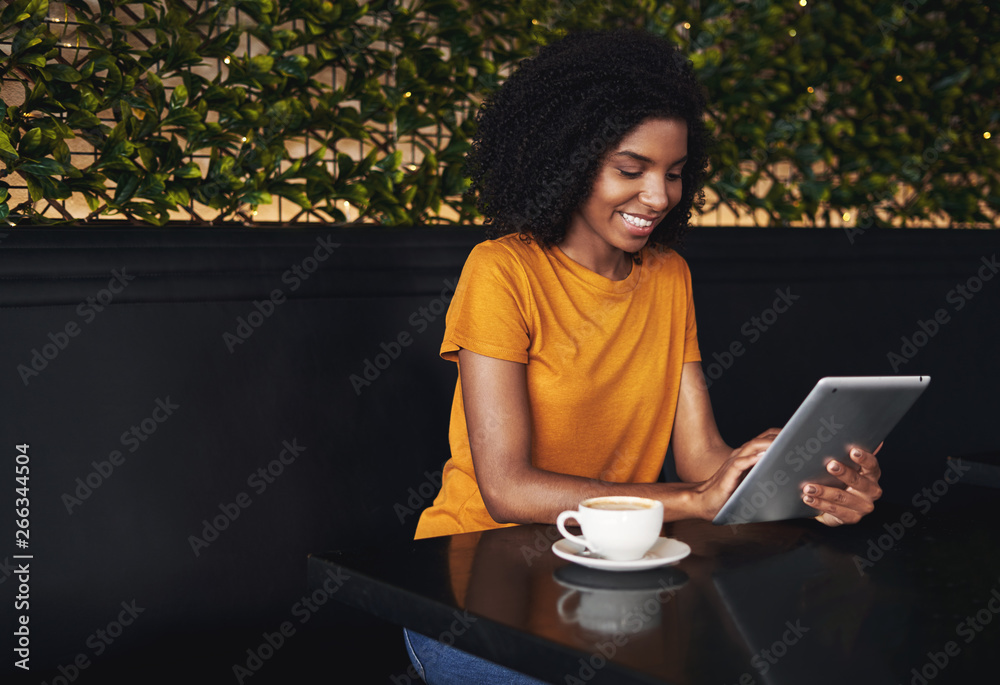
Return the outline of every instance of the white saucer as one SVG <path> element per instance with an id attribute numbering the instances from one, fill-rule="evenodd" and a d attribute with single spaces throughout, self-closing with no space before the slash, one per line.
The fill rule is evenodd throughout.
<path id="1" fill-rule="evenodd" d="M 552 551 L 558 556 L 569 561 L 591 568 L 612 571 L 633 571 L 653 568 L 677 562 L 689 555 L 691 551 L 689 545 L 676 539 L 660 537 L 650 550 L 640 559 L 629 561 L 616 561 L 603 558 L 590 552 L 584 547 L 567 539 L 563 539 L 555 542 L 552 547 Z"/>

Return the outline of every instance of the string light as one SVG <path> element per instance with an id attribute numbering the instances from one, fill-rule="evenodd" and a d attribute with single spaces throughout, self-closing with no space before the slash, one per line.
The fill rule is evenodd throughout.
<path id="1" fill-rule="evenodd" d="M 789 35 L 792 37 L 794 37 L 798 34 L 797 33 L 795 29 L 790 29 L 789 31 Z"/>
<path id="2" fill-rule="evenodd" d="M 412 94 L 411 91 L 407 91 L 404 93 L 404 97 L 407 98 L 411 97 Z"/>
<path id="3" fill-rule="evenodd" d="M 804 7 L 808 5 L 807 0 L 799 0 L 799 2 L 800 6 Z"/>
<path id="4" fill-rule="evenodd" d="M 903 80 L 903 79 L 902 75 L 896 75 L 895 80 L 898 82 L 902 82 Z"/>
<path id="5" fill-rule="evenodd" d="M 845 222 L 850 220 L 850 214 L 846 212 L 842 214 L 842 218 Z"/>
<path id="6" fill-rule="evenodd" d="M 223 61 L 226 65 L 230 64 L 231 60 L 229 56 L 226 56 Z"/>
<path id="7" fill-rule="evenodd" d="M 988 140 L 989 139 L 991 138 L 991 133 L 988 131 L 987 131 L 983 133 L 983 138 Z"/>
<path id="8" fill-rule="evenodd" d="M 244 142 L 244 143 L 248 141 L 248 138 L 245 136 L 242 137 L 242 142 Z"/>
<path id="9" fill-rule="evenodd" d="M 691 24 L 688 22 L 684 22 L 683 27 L 688 30 L 692 29 L 691 28 Z"/>
<path id="10" fill-rule="evenodd" d="M 814 93 L 814 88 L 810 86 L 808 87 L 807 88 L 807 92 L 811 94 Z"/>

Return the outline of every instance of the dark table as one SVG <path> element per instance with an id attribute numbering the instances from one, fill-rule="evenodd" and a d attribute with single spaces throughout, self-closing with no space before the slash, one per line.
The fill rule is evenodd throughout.
<path id="1" fill-rule="evenodd" d="M 1000 668 L 1000 516 L 995 509 L 998 491 L 941 482 L 916 495 L 907 507 L 882 504 L 859 525 L 831 529 L 809 520 L 717 527 L 699 520 L 665 524 L 664 534 L 688 542 L 693 554 L 674 566 L 634 573 L 611 573 L 583 568 L 556 557 L 549 548 L 559 535 L 554 526 L 532 525 L 413 542 L 396 548 L 375 547 L 313 555 L 309 561 L 310 584 L 315 590 L 326 586 L 339 601 L 553 683 L 710 683 L 720 685 L 763 683 L 931 684 L 994 681 Z"/>

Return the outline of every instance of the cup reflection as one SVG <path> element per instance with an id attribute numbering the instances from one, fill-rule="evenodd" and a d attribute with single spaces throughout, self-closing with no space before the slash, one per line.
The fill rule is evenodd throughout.
<path id="1" fill-rule="evenodd" d="M 588 631 L 608 635 L 635 635 L 661 626 L 663 603 L 687 582 L 687 576 L 681 570 L 670 568 L 639 572 L 614 573 L 575 566 L 564 566 L 553 572 L 553 578 L 565 590 L 555 603 L 560 620 L 568 624 L 576 624 Z"/>

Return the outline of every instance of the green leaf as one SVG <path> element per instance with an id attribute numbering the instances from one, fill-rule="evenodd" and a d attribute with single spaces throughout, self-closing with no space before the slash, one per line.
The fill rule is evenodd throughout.
<path id="1" fill-rule="evenodd" d="M 293 185 L 286 183 L 273 184 L 275 186 L 271 189 L 273 193 L 289 199 L 305 209 L 311 209 L 313 205 L 306 194 L 303 186 Z"/>
<path id="2" fill-rule="evenodd" d="M 354 175 L 361 176 L 368 174 L 377 159 L 378 149 L 373 149 L 356 167 L 354 170 Z"/>
<path id="3" fill-rule="evenodd" d="M 138 174 L 131 174 L 119 178 L 118 186 L 116 187 L 113 202 L 119 205 L 128 201 L 134 194 L 138 187 L 140 182 L 140 178 Z"/>
<path id="4" fill-rule="evenodd" d="M 195 110 L 185 107 L 179 107 L 170 111 L 169 113 L 160 123 L 160 128 L 174 127 L 180 130 L 184 133 L 189 134 L 205 130 L 205 126 L 201 121 L 201 117 Z"/>
<path id="5" fill-rule="evenodd" d="M 75 130 L 97 128 L 102 124 L 100 120 L 94 113 L 84 110 L 75 110 L 70 113 L 66 120 L 66 124 Z"/>
<path id="6" fill-rule="evenodd" d="M 48 155 L 55 143 L 46 137 L 41 127 L 36 127 L 30 129 L 22 135 L 19 146 L 21 155 L 29 157 Z"/>
<path id="7" fill-rule="evenodd" d="M 78 83 L 82 78 L 80 72 L 70 66 L 61 64 L 48 64 L 43 71 L 43 75 L 49 77 L 53 80 L 70 83 Z"/>
<path id="8" fill-rule="evenodd" d="M 276 71 L 289 75 L 304 81 L 309 77 L 305 70 L 308 65 L 308 58 L 301 55 L 293 55 L 282 59 L 276 63 L 275 67 Z"/>
<path id="9" fill-rule="evenodd" d="M 337 158 L 338 178 L 347 179 L 352 176 L 354 168 L 354 162 L 350 155 L 342 152 L 337 154 Z"/>
<path id="10" fill-rule="evenodd" d="M 188 190 L 182 187 L 177 187 L 168 190 L 165 195 L 165 200 L 170 203 L 176 206 L 185 206 L 190 205 L 191 199 Z"/>
<path id="11" fill-rule="evenodd" d="M 403 158 L 403 151 L 398 149 L 386 157 L 377 164 L 377 167 L 385 171 L 391 171 L 399 168 Z"/>
<path id="12" fill-rule="evenodd" d="M 16 159 L 18 155 L 17 151 L 14 149 L 6 132 L 0 129 L 0 152 L 10 156 Z"/>
<path id="13" fill-rule="evenodd" d="M 260 74 L 268 73 L 274 68 L 274 58 L 268 55 L 257 55 L 259 56 L 252 57 L 249 62 L 249 68 L 250 72 Z"/>
<path id="14" fill-rule="evenodd" d="M 78 171 L 72 167 L 72 158 L 68 146 L 63 139 L 58 141 L 53 151 L 53 156 L 61 167 L 64 173 L 68 171 L 71 173 Z"/>
<path id="15" fill-rule="evenodd" d="M 144 168 L 148 171 L 153 171 L 157 166 L 157 161 L 154 150 L 150 147 L 142 144 L 137 151 Z"/>
<path id="16" fill-rule="evenodd" d="M 24 177 L 29 193 L 29 197 L 32 202 L 39 202 L 44 196 L 44 191 L 40 182 L 34 176 L 26 176 Z"/>
<path id="17" fill-rule="evenodd" d="M 23 11 L 34 21 L 43 21 L 47 18 L 49 9 L 49 0 L 31 0 Z"/>
<path id="18" fill-rule="evenodd" d="M 47 199 L 51 200 L 64 199 L 70 196 L 71 192 L 67 186 L 60 181 L 49 177 L 25 175 L 24 178 L 29 190 L 29 196 L 35 203 L 42 199 Z"/>
<path id="19" fill-rule="evenodd" d="M 199 165 L 194 162 L 190 162 L 181 167 L 175 172 L 175 176 L 179 178 L 201 178 L 201 171 Z"/>
<path id="20" fill-rule="evenodd" d="M 15 167 L 20 173 L 27 174 L 31 174 L 41 177 L 60 175 L 63 171 L 63 166 L 53 159 L 43 159 L 33 160 L 22 158 L 22 162 Z"/>
<path id="21" fill-rule="evenodd" d="M 46 64 L 45 56 L 38 54 L 33 55 L 23 55 L 19 57 L 20 64 L 25 65 L 39 67 L 44 67 Z"/>
<path id="22" fill-rule="evenodd" d="M 243 203 L 254 205 L 265 204 L 272 204 L 272 198 L 271 194 L 264 191 L 252 191 L 243 195 L 241 199 Z"/>
<path id="23" fill-rule="evenodd" d="M 170 98 L 170 104 L 171 108 L 181 107 L 188 99 L 188 89 L 182 82 L 176 86 L 174 88 Z"/>

